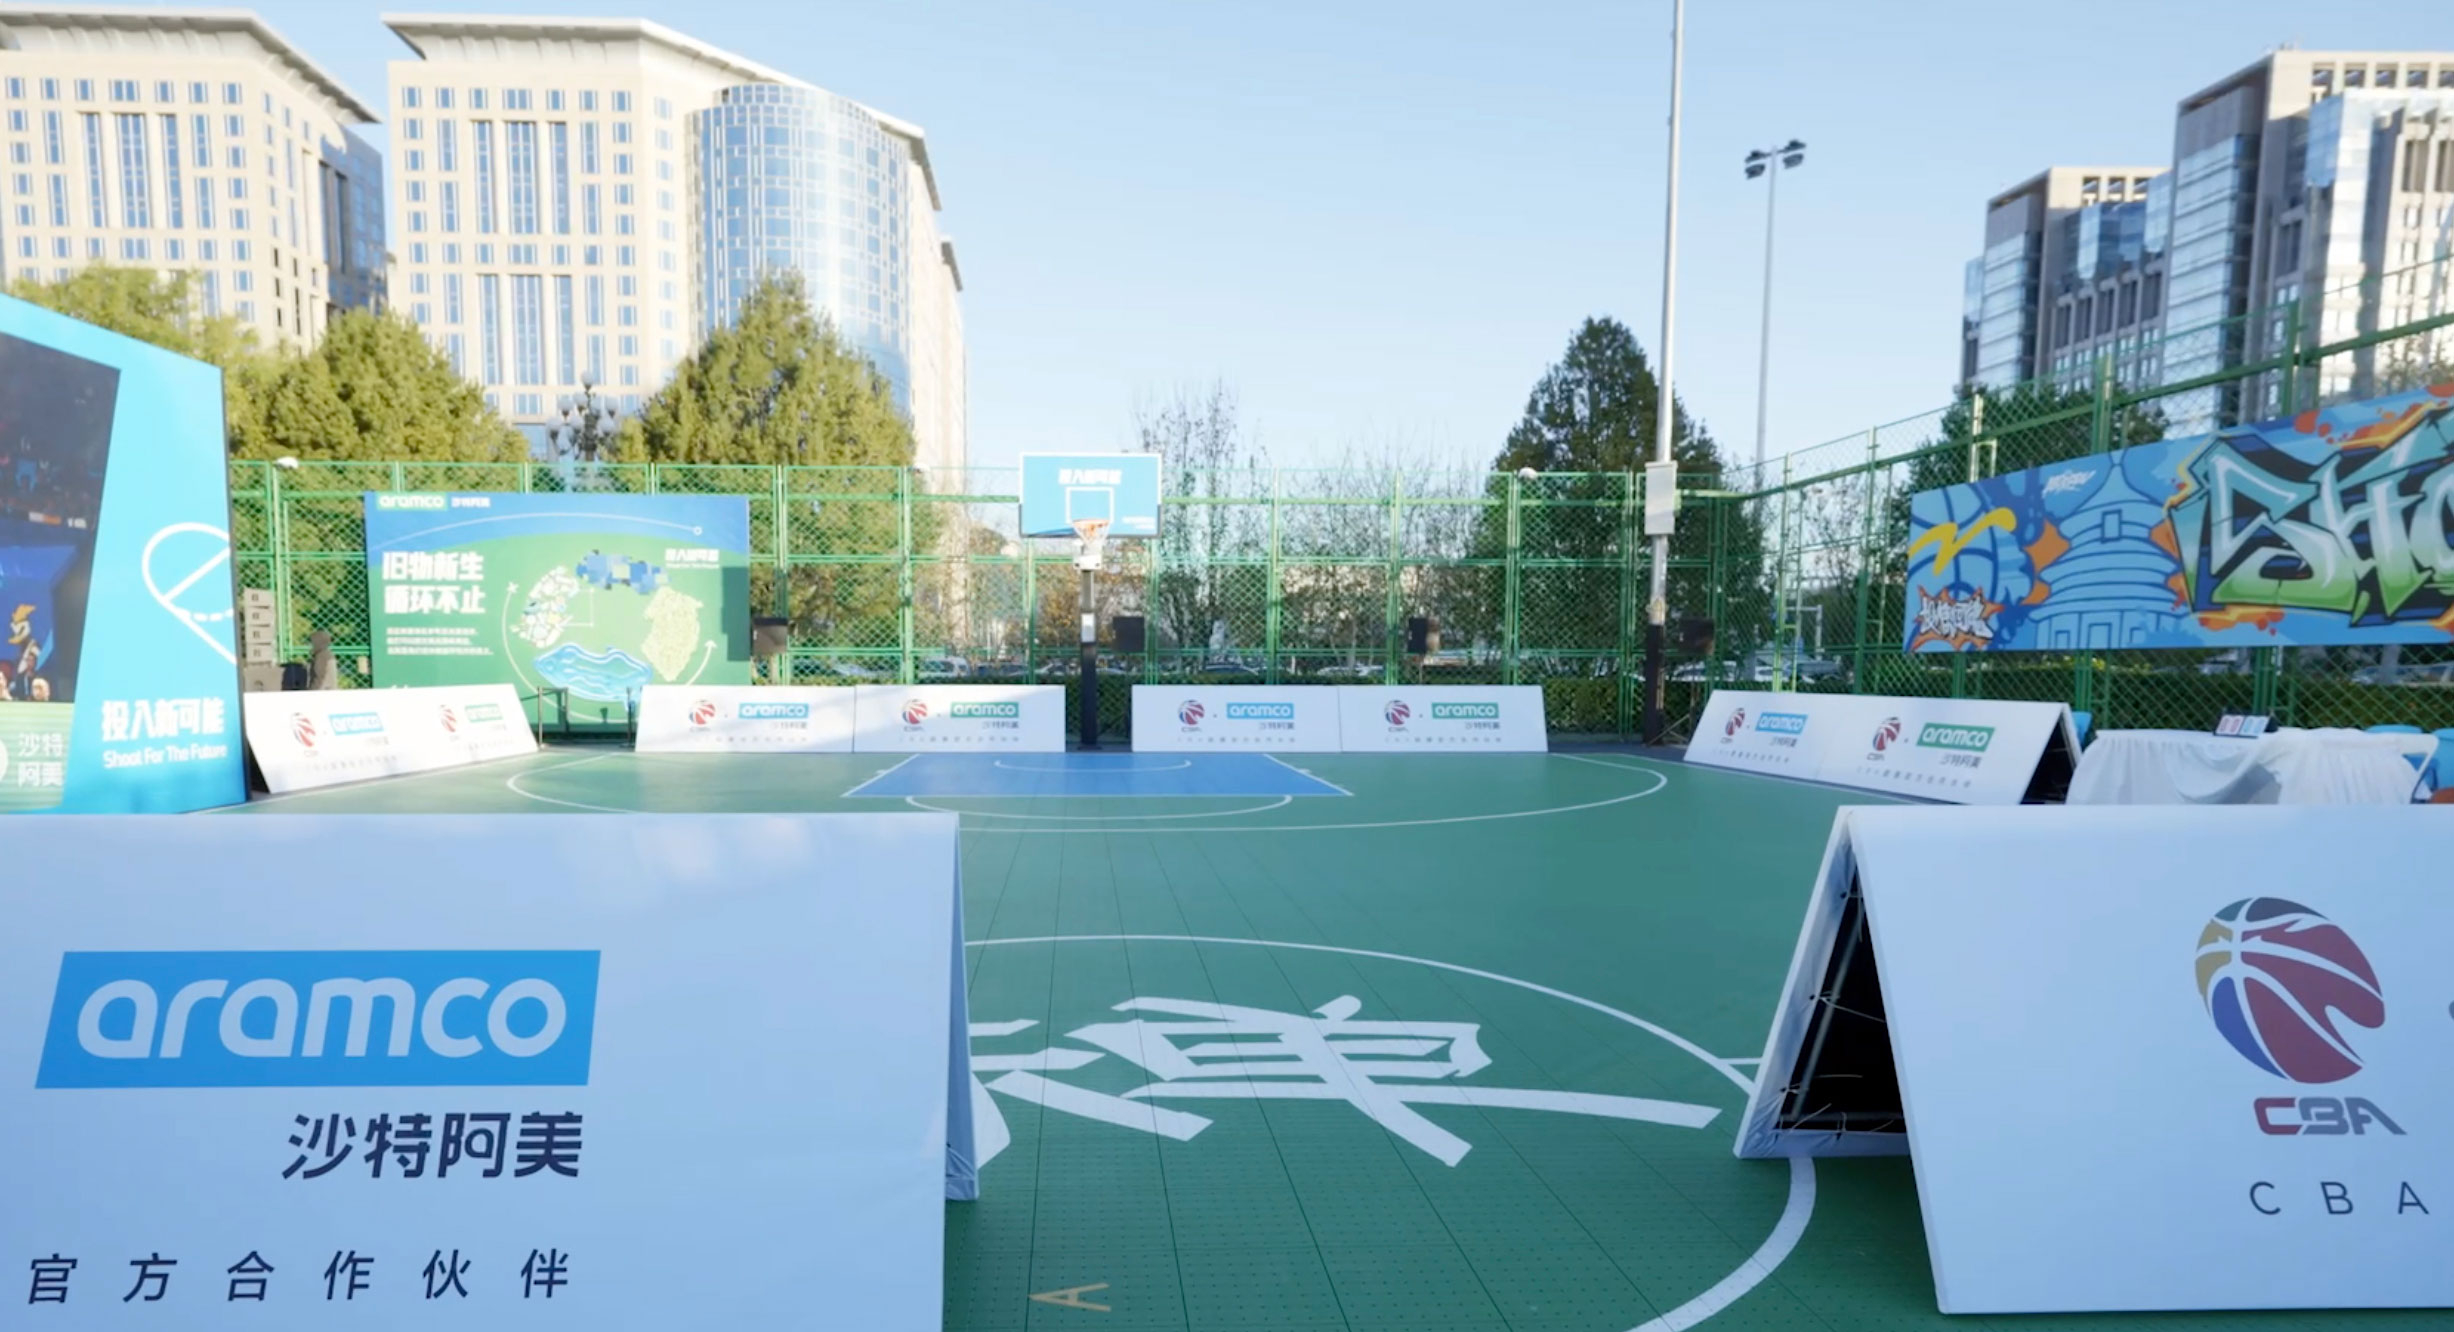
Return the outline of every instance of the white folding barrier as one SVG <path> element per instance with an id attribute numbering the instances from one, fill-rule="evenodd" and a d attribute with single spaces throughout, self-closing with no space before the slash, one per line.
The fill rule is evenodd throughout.
<path id="1" fill-rule="evenodd" d="M 468 764 L 537 752 L 537 746 L 516 690 L 509 684 L 319 691 L 255 692 L 241 695 L 246 740 L 270 791 L 279 793 Z"/>
<path id="2" fill-rule="evenodd" d="M 2078 743 L 2067 704 L 1761 691 L 1715 690 L 1704 708 L 1685 757 L 1691 764 L 1790 777 L 1961 804 L 2016 804 L 2028 799 L 2059 799 L 2077 759 Z"/>
<path id="3" fill-rule="evenodd" d="M 853 748 L 859 752 L 1063 752 L 1065 745 L 1065 690 L 1059 685 L 862 685 L 856 687 L 856 722 Z"/>
<path id="4" fill-rule="evenodd" d="M 2454 861 L 2454 822 L 2427 806 L 1858 807 L 1839 810 L 1739 1134 L 1741 1156 L 1911 1154 L 1940 1307 L 1946 1313 L 2391 1307 L 2454 1308 L 2454 1264 L 2444 1260 L 2454 1189 L 2453 971 L 2443 959 L 2454 907 L 2429 872 Z"/>
<path id="5" fill-rule="evenodd" d="M 639 752 L 752 753 L 850 752 L 854 745 L 856 692 L 853 688 L 798 686 L 650 686 L 641 691 L 637 721 L 636 748 Z"/>
<path id="6" fill-rule="evenodd" d="M 1547 736 L 1541 689 L 1537 686 L 1374 686 L 1338 686 L 1342 748 L 1346 752 L 1546 752 Z"/>

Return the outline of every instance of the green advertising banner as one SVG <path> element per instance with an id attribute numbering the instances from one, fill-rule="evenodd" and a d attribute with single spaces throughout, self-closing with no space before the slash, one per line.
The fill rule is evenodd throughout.
<path id="1" fill-rule="evenodd" d="M 750 684 L 747 500 L 739 496 L 369 493 L 365 500 L 374 679 L 382 687 L 512 683 L 526 695 L 567 691 L 571 722 L 622 724 L 640 689 L 650 684 Z M 548 724 L 562 720 L 558 697 L 542 713 Z"/>

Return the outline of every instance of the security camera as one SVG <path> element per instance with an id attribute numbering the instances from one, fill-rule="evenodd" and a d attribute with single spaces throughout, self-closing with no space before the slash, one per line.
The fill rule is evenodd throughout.
<path id="1" fill-rule="evenodd" d="M 1530 466 L 1519 468 L 1516 474 L 1520 481 L 1529 482 L 1537 480 L 1539 476 L 1538 470 Z"/>
<path id="2" fill-rule="evenodd" d="M 273 461 L 276 466 L 286 470 L 297 470 L 300 466 L 300 460 L 293 456 L 283 456 Z"/>

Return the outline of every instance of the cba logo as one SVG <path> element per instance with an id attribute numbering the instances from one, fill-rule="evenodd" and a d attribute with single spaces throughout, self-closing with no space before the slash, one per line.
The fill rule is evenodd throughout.
<path id="1" fill-rule="evenodd" d="M 442 729 L 448 735 L 456 735 L 459 729 L 459 718 L 452 708 L 448 704 L 439 706 L 439 718 Z"/>
<path id="2" fill-rule="evenodd" d="M 718 707 L 714 702 L 707 700 L 700 700 L 693 705 L 688 714 L 689 723 L 695 727 L 703 727 L 711 724 L 718 714 Z"/>
<path id="3" fill-rule="evenodd" d="M 2196 958 L 2197 984 L 2217 1029 L 2241 1056 L 2265 1071 L 2298 1083 L 2332 1083 L 2359 1072 L 2362 1062 L 2334 1021 L 2339 1016 L 2365 1029 L 2381 1027 L 2385 1014 L 2379 982 L 2367 958 L 2346 932 L 2315 911 L 2283 898 L 2259 897 L 2236 902 L 2217 912 L 2200 937 Z"/>
<path id="4" fill-rule="evenodd" d="M 319 742 L 319 731 L 310 717 L 303 713 L 293 713 L 291 720 L 291 733 L 302 748 L 313 750 Z"/>
<path id="5" fill-rule="evenodd" d="M 902 710 L 901 715 L 903 722 L 907 725 L 917 726 L 923 723 L 930 714 L 925 701 L 915 698 L 907 701 Z"/>
<path id="6" fill-rule="evenodd" d="M 1412 715 L 1408 706 L 1403 700 L 1390 700 L 1384 709 L 1384 716 L 1389 725 L 1396 727 L 1404 727 Z"/>
<path id="7" fill-rule="evenodd" d="M 1188 699 L 1181 703 L 1177 714 L 1181 724 L 1187 727 L 1198 727 L 1206 715 L 1204 707 L 1198 700 Z"/>
<path id="8" fill-rule="evenodd" d="M 1899 740 L 1903 730 L 1901 719 L 1895 716 L 1885 720 L 1875 731 L 1872 740 L 1872 746 L 1875 752 L 1882 753 Z"/>
<path id="9" fill-rule="evenodd" d="M 1724 727 L 1724 743 L 1731 740 L 1744 728 L 1747 718 L 1746 710 L 1742 707 L 1733 710 Z"/>

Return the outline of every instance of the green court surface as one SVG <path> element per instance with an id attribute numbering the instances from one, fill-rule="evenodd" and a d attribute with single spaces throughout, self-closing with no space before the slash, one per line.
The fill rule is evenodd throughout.
<path id="1" fill-rule="evenodd" d="M 1955 1318 L 1937 1314 L 1909 1164 L 1901 1159 L 1790 1163 L 1736 1160 L 1730 1146 L 1835 807 L 1868 797 L 1597 751 L 1553 755 L 1301 756 L 1304 795 L 850 795 L 899 763 L 887 756 L 697 756 L 565 748 L 510 762 L 256 802 L 239 813 L 389 812 L 892 811 L 924 806 L 961 812 L 974 1071 L 994 1112 L 981 1114 L 982 1198 L 949 1205 L 945 1325 L 960 1332 L 1002 1330 L 1553 1329 L 2204 1328 L 2445 1329 L 2444 1312 Z"/>

